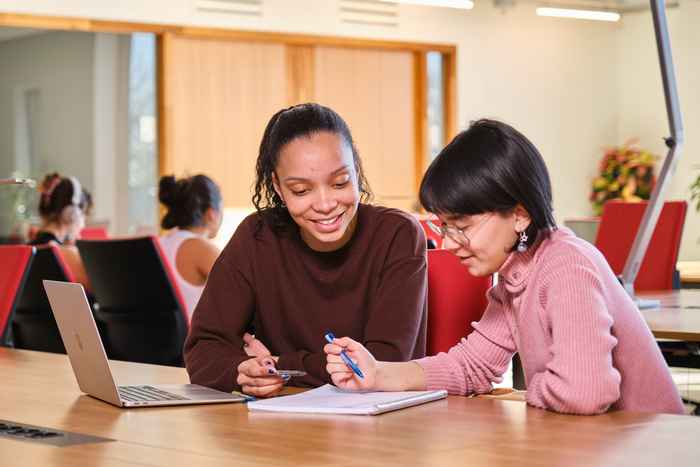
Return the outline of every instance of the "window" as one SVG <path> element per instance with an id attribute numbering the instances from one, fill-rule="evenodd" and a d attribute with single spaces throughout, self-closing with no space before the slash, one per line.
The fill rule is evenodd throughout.
<path id="1" fill-rule="evenodd" d="M 137 33 L 132 35 L 129 68 L 129 92 L 128 115 L 129 140 L 128 147 L 128 182 L 129 192 L 128 196 L 129 230 L 133 232 L 143 226 L 153 226 L 157 219 L 157 181 L 158 173 L 157 160 L 156 87 L 156 39 L 153 34 Z"/>
<path id="2" fill-rule="evenodd" d="M 428 155 L 427 160 L 431 162 L 445 145 L 444 98 L 443 54 L 439 52 L 427 52 L 427 71 L 428 91 L 427 96 L 428 136 L 428 146 L 427 144 Z"/>

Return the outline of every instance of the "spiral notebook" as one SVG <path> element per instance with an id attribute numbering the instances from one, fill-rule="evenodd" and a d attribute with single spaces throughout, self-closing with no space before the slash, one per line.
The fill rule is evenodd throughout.
<path id="1" fill-rule="evenodd" d="M 321 387 L 298 394 L 248 402 L 248 408 L 252 411 L 336 414 L 375 415 L 445 398 L 448 394 L 446 390 L 430 391 L 377 392 L 352 392 L 340 390 L 334 386 L 328 384 Z"/>

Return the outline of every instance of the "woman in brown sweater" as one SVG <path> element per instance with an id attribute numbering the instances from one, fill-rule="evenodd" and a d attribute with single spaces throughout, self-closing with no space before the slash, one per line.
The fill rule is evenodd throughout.
<path id="1" fill-rule="evenodd" d="M 421 227 L 412 217 L 400 211 L 364 204 L 371 197 L 347 123 L 333 110 L 316 104 L 302 104 L 277 112 L 268 123 L 260 146 L 253 202 L 258 211 L 243 221 L 214 265 L 192 319 L 191 330 L 185 345 L 185 362 L 192 382 L 227 391 L 238 389 L 252 395 L 265 397 L 277 394 L 285 383 L 276 373 L 277 369 L 305 371 L 308 375 L 292 379 L 295 385 L 316 386 L 330 382 L 323 350 L 325 332 L 354 337 L 383 360 L 403 361 L 424 356 L 426 340 L 426 241 Z M 255 339 L 245 333 L 254 330 Z"/>

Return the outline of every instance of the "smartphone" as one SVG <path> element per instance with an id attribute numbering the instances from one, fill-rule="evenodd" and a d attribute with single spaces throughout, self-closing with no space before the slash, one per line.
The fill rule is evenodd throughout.
<path id="1" fill-rule="evenodd" d="M 277 374 L 284 379 L 287 379 L 293 377 L 305 376 L 307 374 L 305 371 L 295 370 L 291 370 L 277 369 Z"/>

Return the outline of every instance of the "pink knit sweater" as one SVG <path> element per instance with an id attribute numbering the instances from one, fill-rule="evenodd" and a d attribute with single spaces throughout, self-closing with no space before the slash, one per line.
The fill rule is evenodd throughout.
<path id="1" fill-rule="evenodd" d="M 488 292 L 489 304 L 481 320 L 473 325 L 475 331 L 447 352 L 416 361 L 424 368 L 428 389 L 446 388 L 451 394 L 487 393 L 492 389 L 491 384 L 500 381 L 514 353 L 519 352 L 527 383 L 527 402 L 532 406 L 570 414 L 597 414 L 613 409 L 673 413 L 684 413 L 681 400 L 655 340 L 636 307 L 618 282 L 605 259 L 595 247 L 576 237 L 567 228 L 561 228 L 525 253 L 512 253 L 499 272 L 499 283 Z"/>

